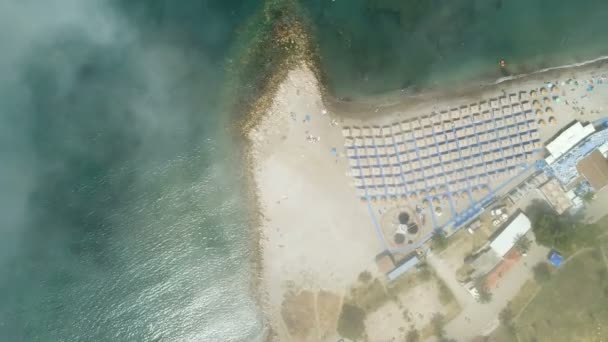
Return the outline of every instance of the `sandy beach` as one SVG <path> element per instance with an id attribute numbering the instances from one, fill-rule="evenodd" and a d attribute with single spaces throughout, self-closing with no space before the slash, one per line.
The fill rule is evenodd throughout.
<path id="1" fill-rule="evenodd" d="M 287 327 L 281 324 L 284 297 L 290 293 L 327 291 L 341 297 L 346 288 L 373 260 L 375 255 L 383 250 L 378 238 L 370 228 L 366 205 L 360 201 L 345 174 L 348 168 L 343 159 L 334 154 L 332 149 L 341 150 L 343 144 L 339 126 L 333 125 L 331 115 L 325 114 L 318 85 L 312 72 L 305 66 L 290 72 L 277 92 L 273 106 L 257 127 L 250 132 L 250 138 L 253 143 L 255 175 L 262 212 L 263 279 L 262 284 L 267 295 L 266 306 L 279 340 L 286 340 Z M 315 327 L 303 332 L 297 332 L 301 340 L 315 341 L 329 333 Z"/>
<path id="2" fill-rule="evenodd" d="M 263 306 L 276 341 L 332 341 L 338 338 L 336 327 L 343 302 L 362 273 L 367 271 L 375 278 L 385 280 L 375 264 L 375 257 L 388 248 L 387 239 L 372 220 L 404 203 L 390 201 L 375 203 L 363 200 L 355 187 L 345 147 L 344 127 L 372 125 L 388 125 L 437 112 L 516 94 L 535 92 L 550 84 L 558 85 L 553 95 L 561 100 L 550 103 L 553 120 L 563 122 L 575 118 L 590 122 L 599 119 L 608 102 L 605 96 L 590 102 L 587 98 L 587 79 L 600 76 L 605 70 L 604 61 L 574 69 L 558 69 L 480 88 L 451 89 L 416 95 L 393 94 L 380 100 L 363 103 L 343 103 L 323 97 L 315 75 L 308 66 L 301 65 L 291 70 L 276 92 L 272 105 L 255 126 L 248 131 L 255 184 L 260 214 L 261 284 Z M 396 308 L 388 307 L 370 316 L 367 323 L 371 341 L 388 339 L 385 329 L 381 329 L 374 323 Z M 547 125 L 539 131 L 540 139 L 544 142 L 560 130 L 561 125 Z M 429 292 L 429 300 L 415 301 L 418 307 L 437 307 L 435 290 Z M 577 80 L 575 85 L 564 81 Z M 471 337 L 476 333 L 467 332 L 466 336 Z"/>

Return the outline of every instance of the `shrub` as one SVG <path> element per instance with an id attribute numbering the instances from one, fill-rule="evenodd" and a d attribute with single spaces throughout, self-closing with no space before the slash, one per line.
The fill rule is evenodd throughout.
<path id="1" fill-rule="evenodd" d="M 534 266 L 533 269 L 534 276 L 535 280 L 539 283 L 541 283 L 545 282 L 549 280 L 551 276 L 551 272 L 549 266 L 546 262 L 540 262 Z"/>
<path id="2" fill-rule="evenodd" d="M 364 326 L 364 322 L 366 315 L 365 311 L 358 306 L 347 303 L 345 303 L 342 308 L 342 310 L 338 321 L 338 325 L 337 330 L 340 335 L 344 337 L 352 340 L 356 340 L 361 339 L 365 331 Z"/>

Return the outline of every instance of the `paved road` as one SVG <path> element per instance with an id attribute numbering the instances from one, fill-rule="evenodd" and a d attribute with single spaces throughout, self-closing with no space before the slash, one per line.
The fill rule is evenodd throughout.
<path id="1" fill-rule="evenodd" d="M 446 325 L 447 336 L 460 341 L 468 341 L 476 336 L 489 334 L 499 325 L 498 314 L 517 293 L 525 282 L 532 277 L 532 267 L 541 261 L 546 259 L 549 249 L 533 243 L 526 257 L 522 258 L 499 282 L 497 288 L 492 290 L 492 301 L 485 304 L 477 302 L 456 279 L 456 271 L 447 267 L 440 257 L 428 252 L 427 261 L 452 291 L 462 308 L 461 313 Z"/>
<path id="2" fill-rule="evenodd" d="M 433 267 L 437 274 L 445 283 L 452 292 L 462 308 L 471 305 L 477 304 L 476 300 L 468 292 L 460 283 L 456 278 L 456 271 L 445 264 L 443 260 L 438 256 L 429 251 L 426 257 L 426 262 Z"/>

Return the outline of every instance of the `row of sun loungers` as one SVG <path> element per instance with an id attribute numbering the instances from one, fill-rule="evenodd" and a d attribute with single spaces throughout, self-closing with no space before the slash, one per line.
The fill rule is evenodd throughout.
<path id="1" fill-rule="evenodd" d="M 530 104 L 539 93 L 544 96 L 550 91 L 543 87 L 540 91 L 521 92 L 517 94 L 510 94 L 410 120 L 383 126 L 343 127 L 346 151 L 355 185 L 364 196 L 414 196 L 427 197 L 436 192 L 449 193 L 477 190 L 505 176 L 517 174 L 523 165 L 530 163 L 535 159 L 534 153 L 542 149 L 538 124 Z"/>

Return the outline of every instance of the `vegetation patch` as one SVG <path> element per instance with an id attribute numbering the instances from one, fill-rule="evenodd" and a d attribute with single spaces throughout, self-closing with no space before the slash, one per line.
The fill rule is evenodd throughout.
<path id="1" fill-rule="evenodd" d="M 551 272 L 550 265 L 546 262 L 545 261 L 537 263 L 533 268 L 534 279 L 539 283 L 544 283 L 548 281 L 551 277 Z"/>
<path id="2" fill-rule="evenodd" d="M 310 335 L 315 325 L 315 314 L 314 303 L 315 297 L 313 293 L 309 291 L 302 291 L 298 293 L 288 293 L 285 298 L 282 304 L 281 313 L 289 334 L 295 337 L 304 338 Z"/>
<path id="3" fill-rule="evenodd" d="M 510 309 L 511 309 L 515 316 L 519 315 L 526 306 L 532 299 L 540 288 L 540 286 L 535 280 L 529 280 L 524 283 L 515 297 L 511 301 L 509 304 Z"/>
<path id="4" fill-rule="evenodd" d="M 536 242 L 547 247 L 556 249 L 565 255 L 569 255 L 582 248 L 596 246 L 598 242 L 598 237 L 606 232 L 603 227 L 608 226 L 608 216 L 594 224 L 585 224 L 580 222 L 575 218 L 562 215 L 557 215 L 552 209 L 542 202 L 536 201 L 526 208 L 526 213 L 532 221 L 532 228 L 536 238 Z"/>
<path id="5" fill-rule="evenodd" d="M 340 312 L 340 308 L 341 298 L 333 292 L 321 291 L 317 295 L 317 311 L 320 336 L 324 338 L 328 335 L 336 331 L 337 327 L 337 322 Z"/>
<path id="6" fill-rule="evenodd" d="M 436 230 L 433 234 L 431 240 L 431 249 L 436 252 L 440 252 L 446 249 L 448 245 L 448 240 L 447 236 L 444 232 L 440 230 Z"/>
<path id="7" fill-rule="evenodd" d="M 373 281 L 351 289 L 351 296 L 348 301 L 357 306 L 363 309 L 367 312 L 371 312 L 375 311 L 388 301 L 389 297 L 382 283 L 378 279 L 374 279 Z"/>
<path id="8" fill-rule="evenodd" d="M 366 312 L 361 308 L 353 304 L 345 303 L 342 308 L 342 310 L 338 322 L 338 328 L 337 330 L 340 335 L 344 337 L 355 341 L 363 338 L 365 330 L 364 325 L 364 321 L 366 317 Z"/>
<path id="9" fill-rule="evenodd" d="M 592 250 L 581 253 L 569 261 L 545 283 L 538 294 L 515 321 L 519 341 L 572 341 L 591 340 L 597 337 L 597 331 L 607 331 L 606 321 L 608 323 L 608 279 L 604 259 L 595 257 Z"/>

